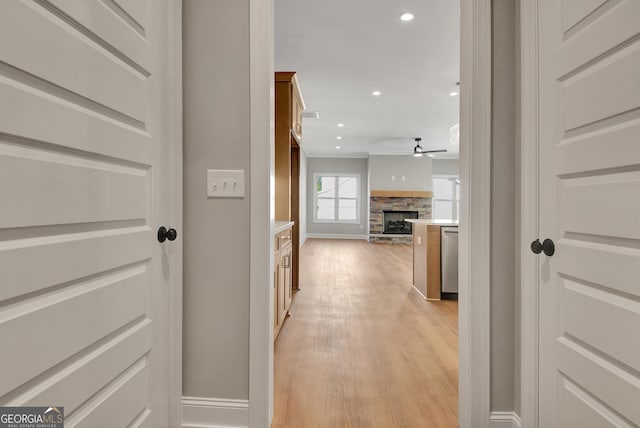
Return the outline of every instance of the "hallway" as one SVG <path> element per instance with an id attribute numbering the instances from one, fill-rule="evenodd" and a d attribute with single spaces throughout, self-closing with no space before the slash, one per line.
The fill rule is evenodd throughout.
<path id="1" fill-rule="evenodd" d="M 285 324 L 275 345 L 275 387 L 273 428 L 332 427 L 436 427 L 440 428 L 457 427 L 457 385 L 458 381 L 457 336 L 457 301 L 425 302 L 412 288 L 412 251 L 410 246 L 371 244 L 364 241 L 340 240 L 310 240 L 301 248 L 300 269 L 301 291 L 296 294 L 289 318 Z"/>

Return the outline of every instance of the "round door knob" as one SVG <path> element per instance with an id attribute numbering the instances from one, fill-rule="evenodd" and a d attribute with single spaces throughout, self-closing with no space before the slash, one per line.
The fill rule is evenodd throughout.
<path id="1" fill-rule="evenodd" d="M 552 256 L 555 252 L 555 246 L 554 242 L 550 239 L 549 240 L 548 238 L 543 241 L 542 245 L 544 254 L 547 256 Z"/>
<path id="2" fill-rule="evenodd" d="M 538 238 L 531 243 L 531 249 L 534 254 L 540 254 L 543 250 L 543 245 Z"/>
<path id="3" fill-rule="evenodd" d="M 539 254 L 543 252 L 548 256 L 552 256 L 555 252 L 555 245 L 552 240 L 547 238 L 541 243 L 539 239 L 537 239 L 531 243 L 531 249 L 534 254 Z"/>
<path id="4" fill-rule="evenodd" d="M 177 237 L 177 232 L 174 228 L 167 229 L 163 226 L 162 226 L 158 229 L 157 236 L 159 242 L 164 242 L 165 240 L 174 241 Z"/>

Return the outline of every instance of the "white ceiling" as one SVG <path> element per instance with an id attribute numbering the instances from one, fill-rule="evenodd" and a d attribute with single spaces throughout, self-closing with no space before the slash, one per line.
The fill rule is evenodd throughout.
<path id="1" fill-rule="evenodd" d="M 296 71 L 307 109 L 319 112 L 320 119 L 303 119 L 303 147 L 308 156 L 365 156 L 369 154 L 409 154 L 413 148 L 412 137 L 423 137 L 422 145 L 425 150 L 447 148 L 449 153 L 439 154 L 435 158 L 457 158 L 457 148 L 449 143 L 449 129 L 458 122 L 458 97 L 449 96 L 459 80 L 459 1 L 453 0 L 275 0 L 275 65 L 277 71 Z M 407 11 L 415 15 L 414 21 L 404 22 L 398 18 Z M 372 95 L 373 90 L 381 90 L 379 98 Z M 343 128 L 336 127 L 338 123 L 345 123 Z"/>

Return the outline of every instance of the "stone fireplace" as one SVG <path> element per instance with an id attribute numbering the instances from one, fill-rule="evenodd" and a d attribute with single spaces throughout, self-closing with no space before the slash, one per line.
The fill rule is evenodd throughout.
<path id="1" fill-rule="evenodd" d="M 432 192 L 428 191 L 371 191 L 370 200 L 370 223 L 369 242 L 375 243 L 406 244 L 412 244 L 412 234 L 411 224 L 405 220 L 412 218 L 421 219 L 431 219 L 431 208 Z"/>

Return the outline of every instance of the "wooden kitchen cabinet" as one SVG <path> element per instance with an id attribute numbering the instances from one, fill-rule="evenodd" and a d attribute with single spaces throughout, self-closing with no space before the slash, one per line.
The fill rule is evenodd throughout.
<path id="1" fill-rule="evenodd" d="M 275 247 L 274 256 L 274 340 L 276 339 L 285 321 L 290 309 L 292 301 L 292 290 L 291 275 L 292 271 L 291 267 L 292 259 L 292 229 L 288 228 L 275 235 L 274 243 Z"/>
<path id="2" fill-rule="evenodd" d="M 275 179 L 276 183 L 275 192 L 275 221 L 292 221 L 291 210 L 291 177 L 292 173 L 291 162 L 291 146 L 297 146 L 302 137 L 302 113 L 305 107 L 299 85 L 297 81 L 295 72 L 275 72 Z"/>
<path id="3" fill-rule="evenodd" d="M 428 300 L 440 300 L 442 295 L 441 290 L 441 228 L 442 224 L 434 224 L 433 221 L 425 220 L 414 220 L 413 222 L 413 286 L 422 296 Z M 444 226 L 451 226 L 448 223 Z"/>
<path id="4" fill-rule="evenodd" d="M 291 276 L 292 245 L 290 240 L 281 250 L 280 254 L 281 260 L 281 270 L 282 274 L 281 276 L 283 304 L 281 305 L 280 312 L 280 323 L 282 324 L 289 311 L 291 305 L 292 299 Z"/>
<path id="5" fill-rule="evenodd" d="M 275 72 L 275 167 L 274 171 L 275 179 L 275 221 L 293 221 L 292 240 L 292 253 L 290 258 L 291 272 L 291 280 L 294 291 L 299 289 L 299 274 L 298 269 L 300 230 L 300 211 L 299 207 L 300 181 L 300 146 L 302 139 L 302 122 L 305 105 L 301 90 L 297 80 L 295 72 Z"/>
<path id="6" fill-rule="evenodd" d="M 273 283 L 274 301 L 274 319 L 273 323 L 274 329 L 274 341 L 277 336 L 279 332 L 280 323 L 279 320 L 279 301 L 278 297 L 279 291 L 279 287 L 281 275 L 281 264 L 280 251 L 274 251 L 274 279 Z"/>

